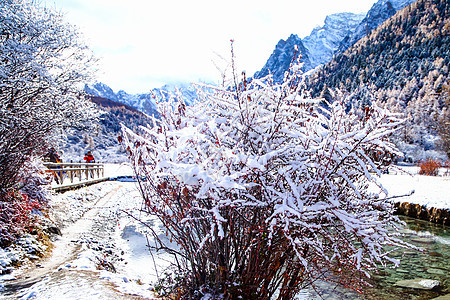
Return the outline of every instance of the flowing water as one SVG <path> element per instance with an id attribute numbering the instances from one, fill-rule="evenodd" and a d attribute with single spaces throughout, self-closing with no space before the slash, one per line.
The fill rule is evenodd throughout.
<path id="1" fill-rule="evenodd" d="M 402 216 L 399 218 L 407 224 L 401 231 L 403 240 L 422 249 L 422 251 L 410 249 L 398 249 L 390 255 L 402 261 L 397 268 L 380 269 L 369 281 L 372 287 L 365 290 L 364 294 L 359 294 L 352 290 L 334 286 L 334 285 L 324 282 L 317 283 L 316 290 L 308 288 L 300 292 L 296 299 L 301 300 L 314 300 L 318 299 L 335 300 L 351 300 L 355 299 L 384 300 L 388 299 L 411 300 L 418 300 L 433 299 L 447 294 L 447 298 L 444 299 L 450 300 L 450 227 L 435 224 Z M 395 283 L 401 280 L 408 280 L 411 279 L 424 279 L 439 280 L 441 287 L 429 291 L 419 290 L 408 288 L 396 287 Z"/>
<path id="2" fill-rule="evenodd" d="M 450 294 L 450 227 L 435 224 L 415 219 L 404 217 L 400 217 L 407 225 L 402 231 L 404 236 L 402 239 L 416 246 L 421 247 L 424 251 L 418 251 L 410 249 L 399 249 L 394 253 L 395 257 L 402 260 L 398 268 L 381 270 L 378 274 L 374 274 L 372 283 L 375 287 L 370 292 L 369 299 L 431 299 L 443 295 Z M 441 284 L 441 287 L 431 291 L 427 291 L 395 287 L 394 284 L 400 280 L 416 279 L 418 278 L 438 280 Z"/>

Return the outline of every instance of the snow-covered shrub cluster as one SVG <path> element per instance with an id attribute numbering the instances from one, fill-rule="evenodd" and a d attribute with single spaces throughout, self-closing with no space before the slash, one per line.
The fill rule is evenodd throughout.
<path id="1" fill-rule="evenodd" d="M 187 107 L 181 102 L 159 102 L 160 119 L 154 119 L 153 127 L 143 128 L 139 135 L 124 127 L 124 140 L 138 176 L 146 212 L 159 218 L 164 225 L 170 238 L 180 246 L 176 249 L 169 248 L 161 242 L 159 246 L 177 257 L 177 275 L 182 277 L 172 292 L 182 298 L 199 299 L 208 293 L 228 299 L 292 299 L 299 289 L 320 279 L 347 285 L 356 288 L 364 284 L 364 276 L 379 264 L 395 263 L 384 250 L 385 245 L 402 244 L 386 230 L 397 223 L 392 214 L 393 206 L 377 194 L 367 192 L 368 184 L 377 182 L 378 166 L 369 153 L 398 153 L 386 138 L 402 124 L 400 117 L 375 106 L 363 116 L 346 111 L 338 94 L 327 109 L 319 100 L 306 98 L 301 92 L 302 78 L 292 71 L 282 84 L 272 84 L 271 79 L 236 82 L 236 75 L 229 85 L 221 87 L 208 86 L 208 91 L 192 106 Z"/>
<path id="2" fill-rule="evenodd" d="M 0 193 L 0 246 L 6 245 L 20 234 L 24 233 L 24 230 L 31 229 L 33 224 L 34 220 L 30 215 L 33 209 L 37 209 L 45 207 L 49 198 L 49 176 L 43 170 L 41 163 L 36 159 L 29 159 L 20 170 L 16 184 L 13 189 L 9 189 L 6 193 Z"/>
<path id="3" fill-rule="evenodd" d="M 34 208 L 38 207 L 37 203 L 24 194 L 14 191 L 0 194 L 0 246 L 5 246 L 18 235 L 24 232 L 24 229 L 30 226 L 30 218 L 29 214 L 32 210 Z"/>
<path id="4" fill-rule="evenodd" d="M 77 84 L 89 78 L 93 60 L 91 52 L 81 41 L 78 33 L 74 28 L 63 22 L 62 15 L 41 7 L 37 1 L 27 0 L 6 0 L 0 2 L 0 201 L 2 220 L 13 220 L 8 216 L 17 215 L 20 220 L 26 209 L 28 199 L 42 193 L 31 190 L 40 181 L 29 178 L 29 173 L 24 170 L 34 157 L 42 156 L 53 139 L 62 128 L 69 126 L 79 126 L 81 122 L 91 116 L 90 106 L 81 95 Z M 0 221 L 1 232 L 8 232 L 10 229 L 7 224 Z M 22 222 L 16 222 L 16 228 L 20 231 Z M 22 201 L 18 193 L 21 188 Z M 2 235 L 1 242 L 5 242 Z"/>

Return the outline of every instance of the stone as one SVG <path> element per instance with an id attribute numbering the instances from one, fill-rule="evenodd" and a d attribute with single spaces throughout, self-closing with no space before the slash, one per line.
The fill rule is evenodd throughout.
<path id="1" fill-rule="evenodd" d="M 61 230 L 58 227 L 54 226 L 50 226 L 46 228 L 46 231 L 49 233 L 58 235 L 62 236 Z"/>
<path id="2" fill-rule="evenodd" d="M 447 274 L 444 270 L 440 269 L 432 268 L 428 268 L 427 271 L 428 273 L 433 274 L 439 275 L 443 275 Z"/>
<path id="3" fill-rule="evenodd" d="M 440 253 L 435 251 L 430 251 L 432 252 L 428 252 L 428 255 L 435 257 L 443 257 L 443 254 Z"/>
<path id="4" fill-rule="evenodd" d="M 420 244 L 425 244 L 430 245 L 435 243 L 435 241 L 431 239 L 425 238 L 415 238 L 417 239 L 413 239 L 410 241 Z"/>
<path id="5" fill-rule="evenodd" d="M 428 279 L 416 278 L 418 279 L 406 280 L 401 280 L 397 282 L 396 282 L 394 286 L 406 288 L 410 288 L 424 290 L 430 290 L 440 286 L 440 282 L 437 280 Z"/>
<path id="6" fill-rule="evenodd" d="M 417 256 L 419 252 L 417 251 L 411 251 L 407 250 L 403 253 L 404 255 Z"/>
<path id="7" fill-rule="evenodd" d="M 403 269 L 398 268 L 394 270 L 399 273 L 403 273 L 407 274 L 411 272 Z"/>

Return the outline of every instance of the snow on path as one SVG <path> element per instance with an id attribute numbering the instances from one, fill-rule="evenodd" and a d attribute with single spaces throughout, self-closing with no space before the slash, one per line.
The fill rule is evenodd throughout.
<path id="1" fill-rule="evenodd" d="M 144 226 L 127 216 L 130 214 L 138 217 L 141 199 L 134 182 L 105 182 L 55 196 L 52 202 L 55 213 L 53 217 L 65 226 L 62 230 L 63 235 L 55 241 L 52 255 L 39 263 L 40 267 L 31 268 L 27 270 L 19 270 L 13 274 L 16 279 L 5 284 L 6 290 L 5 299 L 139 299 L 143 298 L 153 299 L 153 282 L 156 278 L 154 269 L 153 259 L 148 250 Z M 157 260 L 159 264 L 167 264 L 160 256 Z M 155 225 L 151 220 L 147 220 L 149 225 Z M 154 226 L 156 231 L 161 231 L 158 226 Z M 127 215 L 121 211 L 126 209 Z M 98 270 L 100 265 L 104 270 Z"/>

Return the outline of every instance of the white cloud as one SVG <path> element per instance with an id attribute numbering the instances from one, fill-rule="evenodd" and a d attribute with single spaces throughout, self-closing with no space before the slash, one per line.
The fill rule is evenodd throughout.
<path id="1" fill-rule="evenodd" d="M 338 12 L 363 12 L 368 10 L 375 0 L 349 0 L 345 1 L 327 0 L 253 0 L 229 0 L 225 1 L 205 0 L 126 0 L 47 0 L 47 5 L 53 6 L 66 12 L 68 21 L 79 26 L 90 42 L 94 50 L 102 60 L 101 67 L 103 71 L 99 79 L 116 90 L 123 89 L 129 92 L 144 92 L 151 88 L 158 87 L 169 81 L 195 81 L 199 79 L 210 80 L 218 79 L 218 74 L 211 60 L 216 59 L 215 51 L 229 58 L 230 38 L 235 39 L 236 54 L 239 63 L 238 67 L 246 70 L 251 75 L 262 67 L 280 39 L 285 39 L 292 33 L 303 37 L 309 34 L 313 28 L 322 23 L 326 15 Z"/>

